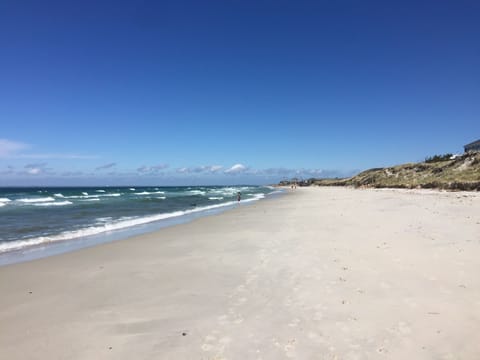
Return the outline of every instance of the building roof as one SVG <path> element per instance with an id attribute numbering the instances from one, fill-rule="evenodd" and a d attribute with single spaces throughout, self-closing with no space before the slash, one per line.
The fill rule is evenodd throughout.
<path id="1" fill-rule="evenodd" d="M 478 141 L 475 141 L 466 145 L 463 146 L 466 147 L 480 145 L 480 140 L 476 140 Z"/>

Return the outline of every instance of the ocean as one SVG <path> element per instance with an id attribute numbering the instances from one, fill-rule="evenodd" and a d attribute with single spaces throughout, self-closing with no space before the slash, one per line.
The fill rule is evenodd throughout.
<path id="1" fill-rule="evenodd" d="M 223 210 L 237 205 L 237 193 L 241 193 L 241 204 L 257 201 L 276 192 L 274 188 L 254 186 L 202 186 L 198 187 L 70 187 L 26 188 L 0 188 L 0 255 L 7 253 L 26 254 L 34 248 L 38 258 L 39 249 L 44 252 L 54 245 L 63 243 L 61 252 L 84 246 L 88 246 L 165 226 Z"/>

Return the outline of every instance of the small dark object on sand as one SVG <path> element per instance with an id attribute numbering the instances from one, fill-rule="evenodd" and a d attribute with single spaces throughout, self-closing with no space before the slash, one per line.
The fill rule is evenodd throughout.
<path id="1" fill-rule="evenodd" d="M 182 332 L 182 336 L 186 336 L 188 334 L 186 332 Z"/>

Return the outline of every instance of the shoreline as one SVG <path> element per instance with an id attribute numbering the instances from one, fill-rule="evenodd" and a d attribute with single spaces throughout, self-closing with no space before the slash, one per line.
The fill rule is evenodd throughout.
<path id="1" fill-rule="evenodd" d="M 203 208 L 186 211 L 182 214 L 173 216 L 168 216 L 169 214 L 164 218 L 113 230 L 106 230 L 97 234 L 87 235 L 66 239 L 55 240 L 42 243 L 29 245 L 16 249 L 0 252 L 0 267 L 17 263 L 25 262 L 79 250 L 85 248 L 93 247 L 101 244 L 124 240 L 141 235 L 159 231 L 164 228 L 181 224 L 187 223 L 199 218 L 220 214 L 223 212 L 232 210 L 239 206 L 247 206 L 258 201 L 268 200 L 284 194 L 286 192 L 278 190 L 268 194 L 262 198 L 252 200 L 248 199 L 238 203 L 235 201 Z M 162 217 L 162 214 L 152 216 Z"/>
<path id="2" fill-rule="evenodd" d="M 480 195 L 473 193 L 430 192 L 336 188 L 299 188 L 271 201 L 260 201 L 212 216 L 201 217 L 188 223 L 164 228 L 159 231 L 47 258 L 0 267 L 0 323 L 0 348 L 8 359 L 38 358 L 101 359 L 199 358 L 204 359 L 296 359 L 322 358 L 359 359 L 450 358 L 476 359 L 480 353 L 477 336 L 480 331 L 480 262 Z"/>

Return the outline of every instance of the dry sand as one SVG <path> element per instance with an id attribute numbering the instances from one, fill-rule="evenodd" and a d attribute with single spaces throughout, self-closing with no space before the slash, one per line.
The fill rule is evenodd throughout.
<path id="1" fill-rule="evenodd" d="M 268 200 L 150 234 L 57 256 L 0 268 L 0 359 L 380 359 L 480 359 L 480 193 L 449 193 L 432 191 L 356 190 L 344 188 L 303 188 L 277 199 Z"/>

